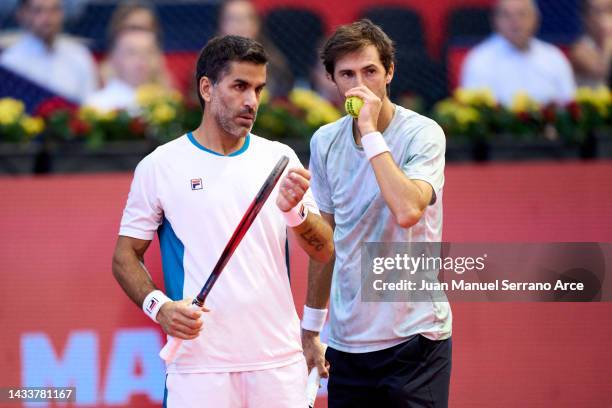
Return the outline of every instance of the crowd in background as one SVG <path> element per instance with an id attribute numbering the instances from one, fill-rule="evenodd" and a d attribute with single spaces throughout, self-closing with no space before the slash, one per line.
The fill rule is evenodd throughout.
<path id="1" fill-rule="evenodd" d="M 141 1 L 118 2 L 108 26 L 105 52 L 96 59 L 82 42 L 63 34 L 65 12 L 62 0 L 18 0 L 14 12 L 22 32 L 11 41 L 3 41 L 5 48 L 0 55 L 0 65 L 21 76 L 69 100 L 103 110 L 121 109 L 136 111 L 136 89 L 143 84 L 154 83 L 168 89 L 175 88 L 175 79 L 165 63 L 161 40 L 162 34 L 154 5 Z M 582 0 L 581 12 L 584 30 L 582 36 L 564 50 L 536 38 L 540 13 L 535 0 L 499 0 L 494 2 L 491 17 L 493 34 L 470 51 L 464 62 L 459 85 L 464 88 L 488 88 L 502 104 L 509 105 L 517 92 L 525 92 L 539 103 L 566 103 L 572 99 L 578 86 L 609 86 L 611 80 L 612 42 L 612 0 Z M 289 67 L 287 58 L 265 34 L 255 6 L 248 0 L 226 0 L 219 5 L 216 28 L 219 35 L 234 34 L 257 39 L 263 44 L 269 56 L 268 91 L 273 98 L 286 96 L 294 86 L 308 86 L 335 104 L 342 104 L 342 99 L 318 62 L 309 68 L 307 78 L 296 78 Z M 190 94 L 186 97 L 195 98 L 195 83 Z M 411 66 L 399 66 L 400 70 L 411 70 Z M 67 2 L 74 8 L 76 2 Z"/>

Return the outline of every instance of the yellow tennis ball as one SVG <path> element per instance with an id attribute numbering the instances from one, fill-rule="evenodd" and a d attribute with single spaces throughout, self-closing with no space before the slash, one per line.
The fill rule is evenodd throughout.
<path id="1" fill-rule="evenodd" d="M 349 96 L 345 101 L 345 109 L 347 113 L 355 118 L 357 118 L 364 103 L 363 99 L 360 98 L 356 96 Z"/>

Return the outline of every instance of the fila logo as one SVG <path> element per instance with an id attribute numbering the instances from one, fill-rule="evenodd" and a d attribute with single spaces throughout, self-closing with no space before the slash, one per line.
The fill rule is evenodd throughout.
<path id="1" fill-rule="evenodd" d="M 148 305 L 146 307 L 147 312 L 151 313 L 155 307 L 158 303 L 158 301 L 154 296 L 150 301 Z"/>
<path id="2" fill-rule="evenodd" d="M 195 179 L 191 179 L 191 189 L 194 190 L 201 190 L 203 187 L 202 179 L 201 178 L 197 178 Z"/>

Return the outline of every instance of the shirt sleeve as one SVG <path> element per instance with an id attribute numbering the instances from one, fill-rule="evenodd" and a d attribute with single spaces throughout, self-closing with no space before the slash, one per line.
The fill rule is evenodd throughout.
<path id="1" fill-rule="evenodd" d="M 321 159 L 321 153 L 319 150 L 317 142 L 317 134 L 315 133 L 311 140 L 310 147 L 311 154 L 310 158 L 309 169 L 311 173 L 311 189 L 315 200 L 321 210 L 332 215 L 334 212 L 333 203 L 331 197 L 331 189 L 328 182 L 326 171 Z"/>
<path id="2" fill-rule="evenodd" d="M 312 188 L 309 188 L 306 192 L 302 200 L 302 204 L 308 209 L 308 211 L 318 215 L 320 215 L 319 209 L 312 193 Z M 304 167 L 296 154 L 290 147 L 288 150 L 288 155 L 290 160 L 288 168 L 304 168 Z"/>
<path id="3" fill-rule="evenodd" d="M 162 220 L 163 212 L 157 193 L 157 189 L 154 164 L 149 155 L 140 162 L 136 169 L 129 194 L 126 206 L 123 213 L 120 228 L 119 235 L 131 237 L 144 240 L 152 240 Z"/>
<path id="4" fill-rule="evenodd" d="M 444 132 L 439 125 L 434 124 L 425 127 L 418 133 L 413 142 L 409 146 L 410 150 L 407 161 L 402 165 L 402 169 L 406 176 L 413 180 L 421 180 L 431 184 L 433 191 L 433 196 L 430 205 L 434 203 L 444 184 L 445 150 L 446 144 Z"/>

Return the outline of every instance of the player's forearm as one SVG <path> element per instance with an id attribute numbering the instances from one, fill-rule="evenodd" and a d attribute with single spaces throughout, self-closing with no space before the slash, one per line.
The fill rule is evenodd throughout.
<path id="1" fill-rule="evenodd" d="M 333 234 L 331 226 L 320 216 L 313 213 L 309 213 L 305 221 L 292 229 L 299 245 L 306 251 L 310 258 L 318 262 L 325 263 L 330 260 L 334 253 Z"/>
<path id="2" fill-rule="evenodd" d="M 427 197 L 418 185 L 407 177 L 401 170 L 394 161 L 390 153 L 384 153 L 370 159 L 370 163 L 373 169 L 384 200 L 394 216 L 398 224 L 402 227 L 407 228 L 417 223 L 420 219 L 428 204 Z"/>
<path id="3" fill-rule="evenodd" d="M 310 259 L 308 269 L 308 281 L 306 303 L 307 306 L 315 309 L 326 309 L 330 297 L 330 293 L 335 256 L 334 256 L 327 262 L 323 263 Z"/>
<path id="4" fill-rule="evenodd" d="M 135 252 L 128 249 L 121 249 L 117 248 L 113 257 L 112 267 L 113 275 L 124 291 L 135 304 L 140 307 L 148 294 L 156 288 L 149 274 L 141 260 Z"/>

